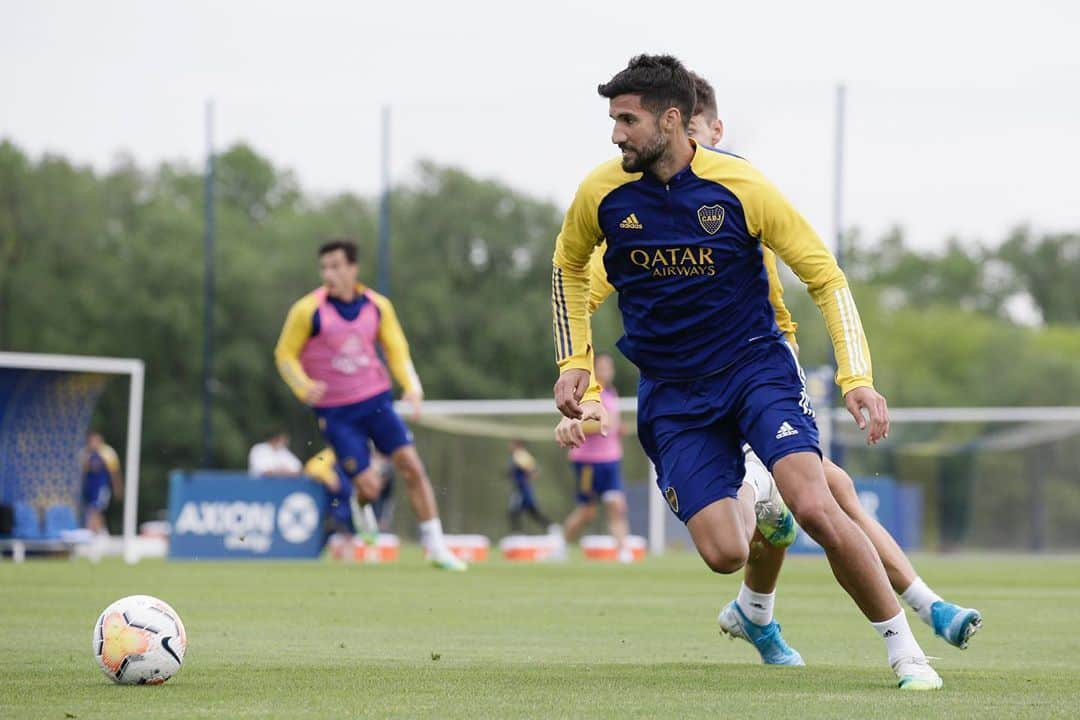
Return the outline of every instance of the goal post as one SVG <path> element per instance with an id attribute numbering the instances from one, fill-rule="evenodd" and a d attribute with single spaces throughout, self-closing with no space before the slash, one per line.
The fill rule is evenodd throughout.
<path id="1" fill-rule="evenodd" d="M 27 377 L 37 373 L 52 373 L 87 376 L 104 375 L 124 375 L 130 379 L 128 408 L 127 441 L 124 471 L 123 544 L 125 561 L 132 564 L 138 560 L 136 545 L 140 457 L 145 375 L 145 363 L 140 359 L 8 352 L 0 352 L 0 371 L 24 371 Z M 24 414 L 30 410 L 16 401 L 18 387 L 13 387 L 12 392 L 0 397 L 0 434 L 14 434 L 26 429 Z M 19 451 L 17 443 L 6 443 L 0 436 L 0 461 L 15 467 Z M 87 395 L 81 409 L 86 415 L 87 422 L 101 389 Z M 38 408 L 37 413 L 57 412 L 56 408 Z M 22 380 L 16 380 L 15 385 L 26 383 Z"/>

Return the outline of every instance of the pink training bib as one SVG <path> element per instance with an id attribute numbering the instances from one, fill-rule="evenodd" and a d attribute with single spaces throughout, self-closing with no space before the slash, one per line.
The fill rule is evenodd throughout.
<path id="1" fill-rule="evenodd" d="M 572 462 L 591 463 L 603 463 L 619 461 L 622 457 L 621 428 L 617 392 L 611 388 L 604 388 L 601 394 L 601 401 L 608 413 L 610 425 L 607 437 L 597 434 L 587 436 L 586 441 L 580 448 L 572 448 L 569 453 L 569 458 Z"/>
<path id="2" fill-rule="evenodd" d="M 363 294 L 367 299 L 355 320 L 346 320 L 330 302 L 325 287 L 315 291 L 318 297 L 319 333 L 308 341 L 300 355 L 300 362 L 306 374 L 313 380 L 325 382 L 328 390 L 317 407 L 337 407 L 363 401 L 387 391 L 392 387 L 389 374 L 377 353 L 376 346 L 380 317 L 379 310 L 370 291 L 365 290 Z"/>

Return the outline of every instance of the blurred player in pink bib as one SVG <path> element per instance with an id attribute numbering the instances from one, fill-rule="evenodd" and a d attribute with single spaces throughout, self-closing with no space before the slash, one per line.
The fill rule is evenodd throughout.
<path id="1" fill-rule="evenodd" d="M 567 543 L 576 540 L 584 528 L 595 518 L 597 501 L 602 501 L 606 511 L 609 529 L 619 549 L 618 559 L 622 562 L 632 562 L 632 554 L 626 543 L 628 533 L 627 506 L 621 480 L 622 440 L 622 426 L 619 420 L 619 397 L 614 385 L 615 367 L 611 354 L 598 354 L 595 359 L 596 378 L 602 388 L 601 401 L 610 420 L 607 436 L 600 434 L 598 424 L 580 447 L 572 448 L 568 455 L 573 467 L 577 483 L 576 506 L 564 523 L 564 537 Z"/>
<path id="2" fill-rule="evenodd" d="M 390 300 L 357 282 L 357 246 L 350 240 L 331 240 L 320 247 L 318 256 L 323 285 L 300 299 L 290 308 L 275 351 L 275 361 L 282 377 L 301 401 L 313 408 L 321 431 L 355 490 L 352 502 L 357 531 L 372 538 L 378 531 L 372 506 L 383 490 L 383 477 L 371 463 L 369 443 L 390 459 L 396 471 L 405 479 L 408 495 L 419 522 L 422 542 L 436 568 L 464 571 L 465 565 L 446 548 L 432 485 L 413 444 L 412 436 L 393 408 L 391 372 L 403 389 L 403 397 L 419 416 L 423 390 L 411 360 L 407 343 Z M 379 348 L 384 353 L 387 365 L 380 359 Z"/>

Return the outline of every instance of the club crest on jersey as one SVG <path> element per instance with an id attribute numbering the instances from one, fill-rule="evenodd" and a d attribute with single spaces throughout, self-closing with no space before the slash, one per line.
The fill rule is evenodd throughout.
<path id="1" fill-rule="evenodd" d="M 673 512 L 678 513 L 679 507 L 679 501 L 674 487 L 668 486 L 664 492 L 665 497 Z"/>
<path id="2" fill-rule="evenodd" d="M 699 208 L 697 212 L 699 221 L 704 230 L 710 235 L 716 234 L 722 226 L 725 216 L 725 211 L 723 206 L 718 204 L 714 205 L 706 205 Z"/>

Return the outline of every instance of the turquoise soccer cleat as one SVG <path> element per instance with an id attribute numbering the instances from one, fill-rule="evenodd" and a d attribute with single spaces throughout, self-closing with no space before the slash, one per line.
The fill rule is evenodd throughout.
<path id="1" fill-rule="evenodd" d="M 750 621 L 734 601 L 723 608 L 718 617 L 722 632 L 734 638 L 740 638 L 745 640 L 756 648 L 764 664 L 788 666 L 804 666 L 805 664 L 800 654 L 786 643 L 781 634 L 781 627 L 775 620 L 765 625 L 758 625 Z"/>
<path id="2" fill-rule="evenodd" d="M 966 649 L 969 639 L 982 627 L 982 618 L 978 610 L 961 607 L 943 600 L 939 600 L 931 605 L 931 619 L 934 632 L 948 643 L 960 649 Z"/>

